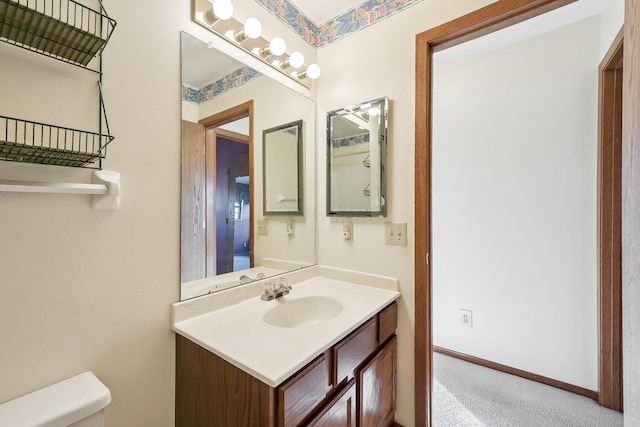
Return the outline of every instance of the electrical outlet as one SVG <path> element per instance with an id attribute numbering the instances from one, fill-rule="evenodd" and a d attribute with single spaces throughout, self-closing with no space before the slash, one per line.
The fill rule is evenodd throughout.
<path id="1" fill-rule="evenodd" d="M 385 222 L 385 245 L 392 245 L 407 246 L 407 223 L 397 223 Z"/>
<path id="2" fill-rule="evenodd" d="M 262 220 L 258 220 L 257 223 L 257 229 L 258 227 L 257 233 L 258 235 L 262 235 L 267 236 L 268 234 L 268 220 L 264 219 Z"/>
<path id="3" fill-rule="evenodd" d="M 464 327 L 472 328 L 473 327 L 472 316 L 472 311 L 470 310 L 461 309 L 459 310 L 460 320 L 460 325 Z"/>
<path id="4" fill-rule="evenodd" d="M 344 221 L 343 224 L 343 240 L 347 241 L 351 241 L 353 238 L 353 223 L 350 221 Z"/>

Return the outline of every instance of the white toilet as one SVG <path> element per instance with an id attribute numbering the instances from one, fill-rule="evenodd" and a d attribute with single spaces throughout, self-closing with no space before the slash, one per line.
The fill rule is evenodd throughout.
<path id="1" fill-rule="evenodd" d="M 104 409 L 111 401 L 111 395 L 109 389 L 91 372 L 86 372 L 7 402 L 0 405 L 0 426 L 13 427 L 102 427 L 104 423 Z"/>

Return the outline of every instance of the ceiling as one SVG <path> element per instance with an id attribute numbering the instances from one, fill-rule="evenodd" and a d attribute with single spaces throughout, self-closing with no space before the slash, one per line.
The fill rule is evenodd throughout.
<path id="1" fill-rule="evenodd" d="M 211 49 L 203 42 L 183 32 L 181 39 L 182 46 L 181 50 L 182 56 L 182 83 L 199 90 L 216 79 L 227 74 L 232 71 L 239 68 L 244 65 L 236 60 L 222 53 L 215 49 Z"/>
<path id="2" fill-rule="evenodd" d="M 293 4 L 316 24 L 321 24 L 337 16 L 363 2 L 363 0 L 291 0 L 289 1 Z"/>

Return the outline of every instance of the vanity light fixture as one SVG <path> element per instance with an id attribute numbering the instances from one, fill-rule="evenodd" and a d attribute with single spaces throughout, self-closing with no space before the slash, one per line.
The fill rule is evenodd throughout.
<path id="1" fill-rule="evenodd" d="M 309 78 L 313 80 L 317 79 L 320 75 L 321 71 L 320 67 L 316 64 L 310 64 L 307 68 L 306 70 L 301 73 L 296 73 L 295 76 L 299 79 Z"/>
<path id="2" fill-rule="evenodd" d="M 262 24 L 255 18 L 250 17 L 246 20 L 243 26 L 242 30 L 232 35 L 232 37 L 236 42 L 241 43 L 248 39 L 255 39 L 261 36 L 262 32 Z"/>
<path id="3" fill-rule="evenodd" d="M 301 52 L 295 51 L 290 54 L 286 52 L 287 44 L 282 37 L 274 37 L 269 41 L 262 35 L 263 27 L 258 19 L 250 17 L 244 23 L 233 18 L 234 8 L 231 0 L 207 0 L 211 7 L 203 12 L 199 11 L 195 12 L 194 20 L 220 36 L 224 37 L 235 43 L 242 49 L 284 74 L 308 87 L 310 84 L 309 80 L 301 82 L 306 79 L 315 80 L 320 76 L 320 67 L 316 64 L 311 64 L 304 70 L 305 58 Z M 223 20 L 229 22 L 219 26 L 214 25 Z M 244 44 L 249 38 L 255 41 Z M 209 47 L 213 47 L 213 43 L 209 43 Z"/>

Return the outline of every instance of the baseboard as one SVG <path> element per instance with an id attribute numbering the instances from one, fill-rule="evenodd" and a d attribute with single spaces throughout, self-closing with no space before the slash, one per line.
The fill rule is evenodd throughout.
<path id="1" fill-rule="evenodd" d="M 547 385 L 576 394 L 590 398 L 597 401 L 598 399 L 598 392 L 590 390 L 539 375 L 511 367 L 472 356 L 443 348 L 442 347 L 432 346 L 433 351 L 452 357 L 492 369 L 520 377 Z"/>

